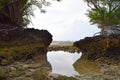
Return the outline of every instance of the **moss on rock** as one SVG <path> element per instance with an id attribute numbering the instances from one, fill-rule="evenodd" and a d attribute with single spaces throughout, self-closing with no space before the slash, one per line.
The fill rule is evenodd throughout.
<path id="1" fill-rule="evenodd" d="M 111 36 L 103 37 L 105 36 L 100 36 L 88 37 L 86 38 L 75 42 L 73 45 L 79 48 L 82 52 L 85 57 L 86 55 L 89 60 L 95 60 L 93 61 L 97 60 L 101 60 L 99 61 L 107 59 L 108 60 L 112 60 L 107 62 L 115 61 L 115 63 L 118 62 L 120 62 L 120 53 L 119 55 L 120 51 L 120 44 L 119 46 L 120 42 L 120 37 L 119 37 L 120 35 L 109 35 Z"/>
<path id="2" fill-rule="evenodd" d="M 5 33 L 4 31 L 0 32 L 0 65 L 7 65 L 15 61 L 16 60 L 27 59 L 31 58 L 37 54 L 39 53 L 40 54 L 44 54 L 42 53 L 46 54 L 47 50 L 47 48 L 52 41 L 52 35 L 46 30 L 41 30 L 30 28 L 24 29 L 20 29 L 19 28 L 12 30 L 8 31 Z"/>
<path id="3" fill-rule="evenodd" d="M 7 73 L 8 73 L 8 69 L 7 69 L 4 67 L 0 67 L 0 80 L 6 80 L 8 76 Z"/>
<path id="4" fill-rule="evenodd" d="M 50 80 L 50 78 L 48 76 L 48 71 L 42 70 L 35 70 L 37 71 L 33 72 L 33 79 L 36 80 Z"/>
<path id="5" fill-rule="evenodd" d="M 76 78 L 71 76 L 72 77 L 62 76 L 58 76 L 57 79 L 54 80 L 79 80 L 77 79 Z"/>

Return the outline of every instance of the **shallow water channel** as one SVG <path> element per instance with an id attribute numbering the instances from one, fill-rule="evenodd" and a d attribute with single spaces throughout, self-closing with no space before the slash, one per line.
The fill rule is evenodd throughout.
<path id="1" fill-rule="evenodd" d="M 72 53 L 61 51 L 50 51 L 52 52 L 48 52 L 47 55 L 47 59 L 50 64 L 51 64 L 52 70 L 51 74 L 58 74 L 68 76 L 75 76 L 80 74 L 74 69 L 73 64 L 81 57 L 81 53 L 76 53 L 78 52 Z"/>

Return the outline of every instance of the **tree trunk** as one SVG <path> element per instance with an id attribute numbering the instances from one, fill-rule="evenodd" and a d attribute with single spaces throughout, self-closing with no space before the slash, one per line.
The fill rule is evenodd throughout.
<path id="1" fill-rule="evenodd" d="M 7 6 L 9 11 L 10 20 L 12 25 L 15 26 L 20 26 L 21 25 L 21 21 L 22 15 L 21 10 L 22 8 L 20 0 L 17 0 L 11 3 Z"/>

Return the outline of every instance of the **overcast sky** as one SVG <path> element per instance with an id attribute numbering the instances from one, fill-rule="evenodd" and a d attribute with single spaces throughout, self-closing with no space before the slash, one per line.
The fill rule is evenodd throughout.
<path id="1" fill-rule="evenodd" d="M 39 13 L 41 12 L 37 9 L 34 10 L 35 16 L 32 20 L 33 25 L 29 25 L 29 27 L 33 27 L 39 29 L 47 29 L 53 36 L 53 40 L 56 41 L 74 41 L 82 39 L 85 37 L 89 36 L 93 36 L 94 33 L 99 32 L 99 29 L 94 25 L 90 25 L 89 20 L 87 16 L 84 14 L 86 13 L 88 8 L 86 4 L 86 3 L 83 2 L 83 0 L 64 0 L 60 2 L 53 1 L 55 2 L 52 2 L 51 6 L 50 6 L 46 8 L 47 12 L 48 13 L 42 14 L 44 13 Z"/>

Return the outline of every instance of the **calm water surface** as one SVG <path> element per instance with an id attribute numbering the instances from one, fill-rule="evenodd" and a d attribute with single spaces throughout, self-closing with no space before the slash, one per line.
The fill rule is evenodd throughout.
<path id="1" fill-rule="evenodd" d="M 52 73 L 64 75 L 69 76 L 73 76 L 78 75 L 80 74 L 76 71 L 75 70 L 73 66 L 74 63 L 81 57 L 81 53 L 78 53 L 74 52 L 76 53 L 72 53 L 61 51 L 51 51 L 53 52 L 49 52 L 47 53 L 47 57 L 48 63 L 49 61 L 52 67 Z"/>

